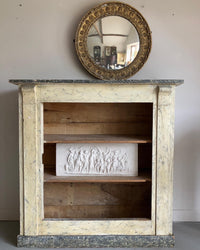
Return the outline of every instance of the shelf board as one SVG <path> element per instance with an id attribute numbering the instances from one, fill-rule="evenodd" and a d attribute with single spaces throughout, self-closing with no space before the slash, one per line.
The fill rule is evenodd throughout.
<path id="1" fill-rule="evenodd" d="M 151 143 L 152 141 L 150 138 L 146 137 L 131 135 L 104 135 L 98 134 L 100 135 L 88 134 L 74 135 L 54 134 L 45 134 L 44 137 L 44 143 Z"/>
<path id="2" fill-rule="evenodd" d="M 150 182 L 151 180 L 151 176 L 145 172 L 144 175 L 136 176 L 63 176 L 61 177 L 56 175 L 55 171 L 50 169 L 45 169 L 44 174 L 44 182 L 59 182 L 78 183 L 123 183 L 139 183 Z"/>

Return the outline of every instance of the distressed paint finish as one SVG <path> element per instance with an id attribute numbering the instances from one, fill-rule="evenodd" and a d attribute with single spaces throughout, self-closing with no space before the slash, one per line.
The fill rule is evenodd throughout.
<path id="1" fill-rule="evenodd" d="M 37 102 L 37 86 L 32 86 L 24 86 L 20 88 L 19 97 L 19 128 L 20 140 L 19 144 L 20 152 L 20 197 L 20 234 L 31 235 L 38 235 L 38 225 L 43 217 L 43 167 L 42 163 L 43 143 L 43 104 Z"/>
<path id="2" fill-rule="evenodd" d="M 19 181 L 20 185 L 19 189 L 20 210 L 20 235 L 23 235 L 24 233 L 24 201 L 23 203 L 24 197 L 24 185 L 23 181 L 24 177 L 24 173 L 23 154 L 23 116 L 22 111 L 23 113 L 22 95 L 21 87 L 20 87 L 18 95 L 18 103 L 19 111 L 18 109 L 19 119 Z"/>
<path id="3" fill-rule="evenodd" d="M 136 219 L 132 220 L 131 219 L 127 220 L 122 219 L 118 220 L 117 219 L 93 220 L 51 220 L 45 219 L 41 225 L 39 232 L 39 235 L 123 235 L 154 235 L 155 233 L 154 229 L 152 226 L 152 222 L 149 220 Z"/>
<path id="4" fill-rule="evenodd" d="M 156 168 L 157 167 L 156 163 L 156 159 L 157 145 L 156 146 L 157 138 L 157 132 L 156 134 L 157 126 L 157 96 L 155 93 L 153 103 L 153 118 L 152 135 L 152 188 L 151 193 L 152 191 L 151 206 L 151 214 L 152 226 L 154 229 L 154 235 L 156 231 L 156 215 L 155 211 L 156 205 Z M 156 90 L 153 92 L 157 93 L 157 87 Z"/>
<path id="5" fill-rule="evenodd" d="M 80 83 L 73 84 L 69 83 L 65 84 L 61 83 L 48 83 L 32 82 L 25 84 L 24 81 L 21 85 L 22 92 L 19 93 L 19 114 L 20 136 L 20 235 L 106 235 L 172 235 L 172 181 L 173 155 L 174 99 L 175 83 L 166 82 L 166 86 L 158 82 L 146 84 L 116 84 L 118 83 L 106 84 L 101 83 L 96 84 Z M 43 209 L 43 169 L 41 156 L 43 151 L 43 102 L 149 102 L 153 103 L 153 126 L 152 149 L 152 214 L 151 220 L 82 220 L 53 220 L 43 219 L 44 215 Z"/>
<path id="6" fill-rule="evenodd" d="M 37 218 L 38 224 L 40 223 L 44 216 L 43 193 L 43 185 L 44 167 L 42 163 L 42 154 L 44 153 L 43 138 L 44 140 L 43 129 L 43 103 L 41 103 L 37 102 L 36 106 L 37 112 L 36 122 L 37 126 L 37 132 L 36 136 L 37 142 L 37 156 L 36 154 L 37 160 L 37 166 L 36 166 L 38 173 L 36 177 L 36 188 L 37 210 Z"/>
<path id="7" fill-rule="evenodd" d="M 149 85 L 142 86 L 138 85 L 125 85 L 114 84 L 110 85 L 100 84 L 96 85 L 86 84 L 80 84 L 76 84 L 42 85 L 43 84 L 38 85 L 39 90 L 38 100 L 41 102 L 83 102 L 87 103 L 92 102 L 139 102 L 153 102 L 154 91 L 156 90 L 155 86 Z"/>
<path id="8" fill-rule="evenodd" d="M 172 215 L 173 189 L 173 166 L 174 144 L 174 105 L 175 91 L 174 87 L 168 86 L 166 87 L 160 87 L 158 95 L 158 114 L 157 137 L 158 135 L 157 144 L 157 184 L 156 215 L 156 235 L 172 235 L 172 222 L 173 220 Z"/>
<path id="9" fill-rule="evenodd" d="M 23 111 L 23 162 L 24 166 L 23 170 L 24 174 L 24 190 L 23 194 L 24 202 L 23 200 L 24 212 L 24 235 L 37 235 L 38 229 L 38 225 L 37 214 L 38 210 L 37 208 L 38 204 L 37 199 L 37 178 L 38 174 L 37 167 L 37 156 L 38 152 L 37 143 L 37 122 L 36 87 L 34 86 L 30 87 L 28 86 L 22 89 Z"/>
<path id="10" fill-rule="evenodd" d="M 152 102 L 156 107 L 157 97 L 157 87 L 152 85 L 147 85 L 143 86 L 137 85 L 125 85 L 114 84 L 110 85 L 100 84 L 96 85 L 86 84 L 77 84 L 44 85 L 40 84 L 38 86 L 38 100 L 41 102 Z M 75 220 L 53 221 L 44 220 L 40 225 L 39 230 L 39 235 L 84 235 L 107 234 L 111 235 L 114 234 L 121 235 L 119 234 L 136 235 L 151 235 L 155 234 L 155 215 L 154 211 L 155 203 L 155 188 L 152 191 L 152 221 L 132 220 L 118 220 L 114 221 L 110 220 L 82 221 Z M 154 174 L 155 168 L 155 161 L 152 166 Z M 153 179 L 153 188 L 155 185 L 155 179 Z M 152 150 L 155 152 L 155 143 Z M 154 128 L 157 126 L 154 123 Z"/>

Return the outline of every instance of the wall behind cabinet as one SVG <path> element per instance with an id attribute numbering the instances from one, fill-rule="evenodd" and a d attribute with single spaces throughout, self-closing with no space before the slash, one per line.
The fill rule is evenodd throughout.
<path id="1" fill-rule="evenodd" d="M 76 56 L 73 42 L 75 31 L 81 17 L 88 9 L 106 0 L 42 0 L 20 0 L 0 0 L 0 139 L 0 219 L 7 220 L 17 219 L 19 207 L 18 196 L 18 135 L 17 104 L 17 88 L 7 83 L 9 78 L 38 78 L 49 79 L 54 78 L 93 79 L 81 66 Z M 200 110 L 200 100 L 199 96 L 200 88 L 200 28 L 200 17 L 199 13 L 200 1 L 194 0 L 170 0 L 166 1 L 156 0 L 127 0 L 123 2 L 130 4 L 142 13 L 149 24 L 152 31 L 153 41 L 152 51 L 148 61 L 142 69 L 132 79 L 163 78 L 180 78 L 185 80 L 185 84 L 177 88 L 176 103 L 175 138 L 174 202 L 174 220 L 200 220 L 200 200 L 199 196 L 200 190 Z"/>

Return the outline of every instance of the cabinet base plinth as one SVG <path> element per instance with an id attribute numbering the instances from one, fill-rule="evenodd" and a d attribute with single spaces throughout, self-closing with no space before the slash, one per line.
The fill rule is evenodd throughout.
<path id="1" fill-rule="evenodd" d="M 170 248 L 174 247 L 175 243 L 175 236 L 136 236 L 128 235 L 130 236 L 124 235 L 110 235 L 78 236 L 60 236 L 56 235 L 52 236 L 28 236 L 18 235 L 17 240 L 17 247 L 52 248 L 110 248 L 122 248 L 145 247 L 166 247 Z"/>

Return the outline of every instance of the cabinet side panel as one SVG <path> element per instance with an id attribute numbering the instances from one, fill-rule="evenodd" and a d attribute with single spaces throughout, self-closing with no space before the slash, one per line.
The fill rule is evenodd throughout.
<path id="1" fill-rule="evenodd" d="M 19 185 L 20 183 L 19 191 L 20 209 L 20 235 L 23 235 L 24 233 L 24 204 L 23 200 L 24 194 L 24 187 L 23 183 L 24 181 L 24 177 L 23 158 L 23 120 L 22 111 L 23 113 L 22 102 L 22 95 L 21 88 L 19 89 L 18 98 L 18 105 L 19 123 Z"/>
<path id="2" fill-rule="evenodd" d="M 155 228 L 156 212 L 155 214 L 156 206 L 156 148 L 157 136 L 156 132 L 157 128 L 157 100 L 154 100 L 153 107 L 153 111 L 152 115 L 153 117 L 152 126 L 152 149 L 151 153 L 152 161 L 152 184 L 151 188 L 152 192 L 151 199 L 151 214 L 152 226 L 155 233 Z M 157 99 L 156 96 L 155 94 L 155 99 Z"/>
<path id="3" fill-rule="evenodd" d="M 37 185 L 36 184 L 37 194 L 37 208 L 38 214 L 37 212 L 38 218 L 38 227 L 39 225 L 39 224 L 44 217 L 44 213 L 43 196 L 43 176 L 44 169 L 42 161 L 42 155 L 44 151 L 43 138 L 43 103 L 37 103 L 37 119 L 36 123 L 37 129 L 37 153 L 36 151 L 37 157 L 37 166 L 38 170 L 37 175 L 37 181 L 36 179 Z"/>
<path id="4" fill-rule="evenodd" d="M 37 133 L 36 119 L 37 117 L 36 94 L 36 87 L 30 87 L 22 87 L 23 109 L 23 154 L 24 176 L 24 198 L 23 202 L 24 210 L 24 235 L 37 235 L 37 223 L 38 225 L 37 218 L 37 195 L 36 191 L 37 179 L 37 139 L 36 141 Z"/>
<path id="5" fill-rule="evenodd" d="M 157 143 L 157 202 L 156 235 L 172 235 L 172 212 L 173 190 L 173 165 L 174 143 L 174 96 L 175 92 L 174 87 L 160 87 L 158 97 L 158 119 L 157 136 L 158 136 Z"/>

